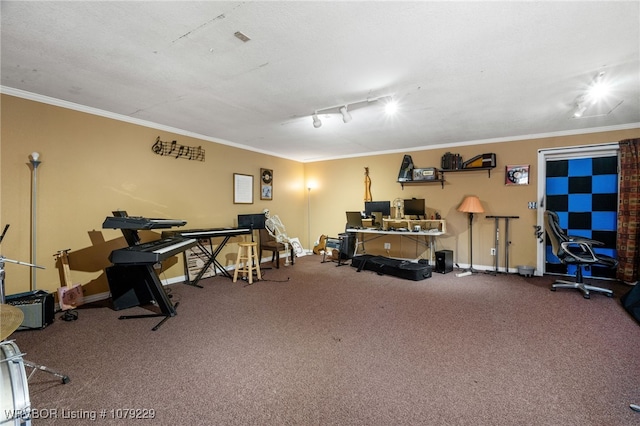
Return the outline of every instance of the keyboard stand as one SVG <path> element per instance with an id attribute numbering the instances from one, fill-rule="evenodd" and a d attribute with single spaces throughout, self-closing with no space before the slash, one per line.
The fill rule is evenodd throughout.
<path id="1" fill-rule="evenodd" d="M 496 275 L 500 272 L 498 268 L 499 252 L 500 237 L 499 236 L 499 220 L 504 218 L 505 222 L 505 269 L 504 273 L 509 273 L 509 247 L 511 243 L 509 239 L 509 219 L 518 219 L 520 216 L 486 216 L 487 219 L 495 219 L 495 231 L 496 235 L 495 248 L 495 252 L 494 271 L 485 271 L 490 274 Z"/>
<path id="2" fill-rule="evenodd" d="M 145 265 L 145 284 L 149 292 L 152 296 L 161 312 L 162 313 L 134 315 L 123 315 L 118 318 L 122 320 L 127 319 L 161 317 L 165 317 L 151 330 L 156 331 L 159 327 L 163 325 L 165 321 L 172 317 L 177 315 L 176 309 L 179 303 L 173 304 L 162 285 L 153 268 L 153 265 Z"/>

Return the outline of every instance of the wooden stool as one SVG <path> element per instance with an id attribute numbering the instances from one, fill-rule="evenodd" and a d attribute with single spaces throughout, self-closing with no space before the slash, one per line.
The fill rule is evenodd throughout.
<path id="1" fill-rule="evenodd" d="M 242 272 L 243 276 L 247 276 L 248 281 L 251 285 L 253 282 L 253 272 L 255 269 L 258 280 L 261 280 L 260 264 L 257 253 L 257 242 L 240 242 L 238 245 L 238 251 L 235 270 L 233 278 L 233 282 L 237 281 L 239 272 Z"/>

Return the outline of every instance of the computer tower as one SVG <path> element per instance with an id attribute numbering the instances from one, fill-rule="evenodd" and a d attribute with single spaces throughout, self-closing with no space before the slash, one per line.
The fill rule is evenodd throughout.
<path id="1" fill-rule="evenodd" d="M 440 273 L 448 273 L 453 271 L 453 251 L 449 250 L 441 250 L 435 252 L 435 261 L 436 263 L 435 268 L 435 272 Z"/>
<path id="2" fill-rule="evenodd" d="M 350 259 L 353 257 L 355 250 L 355 234 L 346 232 L 348 233 L 343 233 L 339 234 L 340 242 L 340 246 L 339 250 L 341 259 Z"/>

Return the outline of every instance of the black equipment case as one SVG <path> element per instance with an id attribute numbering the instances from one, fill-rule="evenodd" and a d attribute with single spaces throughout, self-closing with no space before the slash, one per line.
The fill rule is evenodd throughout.
<path id="1" fill-rule="evenodd" d="M 358 272 L 364 269 L 375 272 L 379 275 L 388 275 L 411 280 L 418 281 L 432 277 L 432 267 L 426 263 L 417 263 L 405 260 L 395 259 L 382 256 L 364 255 L 360 255 L 352 258 L 351 266 L 356 267 Z"/>

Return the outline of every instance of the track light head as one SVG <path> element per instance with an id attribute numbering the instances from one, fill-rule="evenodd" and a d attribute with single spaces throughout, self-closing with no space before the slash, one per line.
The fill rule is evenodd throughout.
<path id="1" fill-rule="evenodd" d="M 347 106 L 346 105 L 339 108 L 339 112 L 340 112 L 343 118 L 343 122 L 346 123 L 350 122 L 352 120 L 352 116 L 351 115 L 347 110 Z"/>
<path id="2" fill-rule="evenodd" d="M 314 129 L 315 128 L 320 128 L 322 125 L 322 123 L 317 114 L 318 113 L 314 113 L 312 116 Z"/>
<path id="3" fill-rule="evenodd" d="M 581 118 L 585 111 L 586 111 L 587 107 L 588 106 L 583 103 L 579 103 L 581 104 L 577 104 L 573 113 L 573 117 L 576 118 Z"/>

